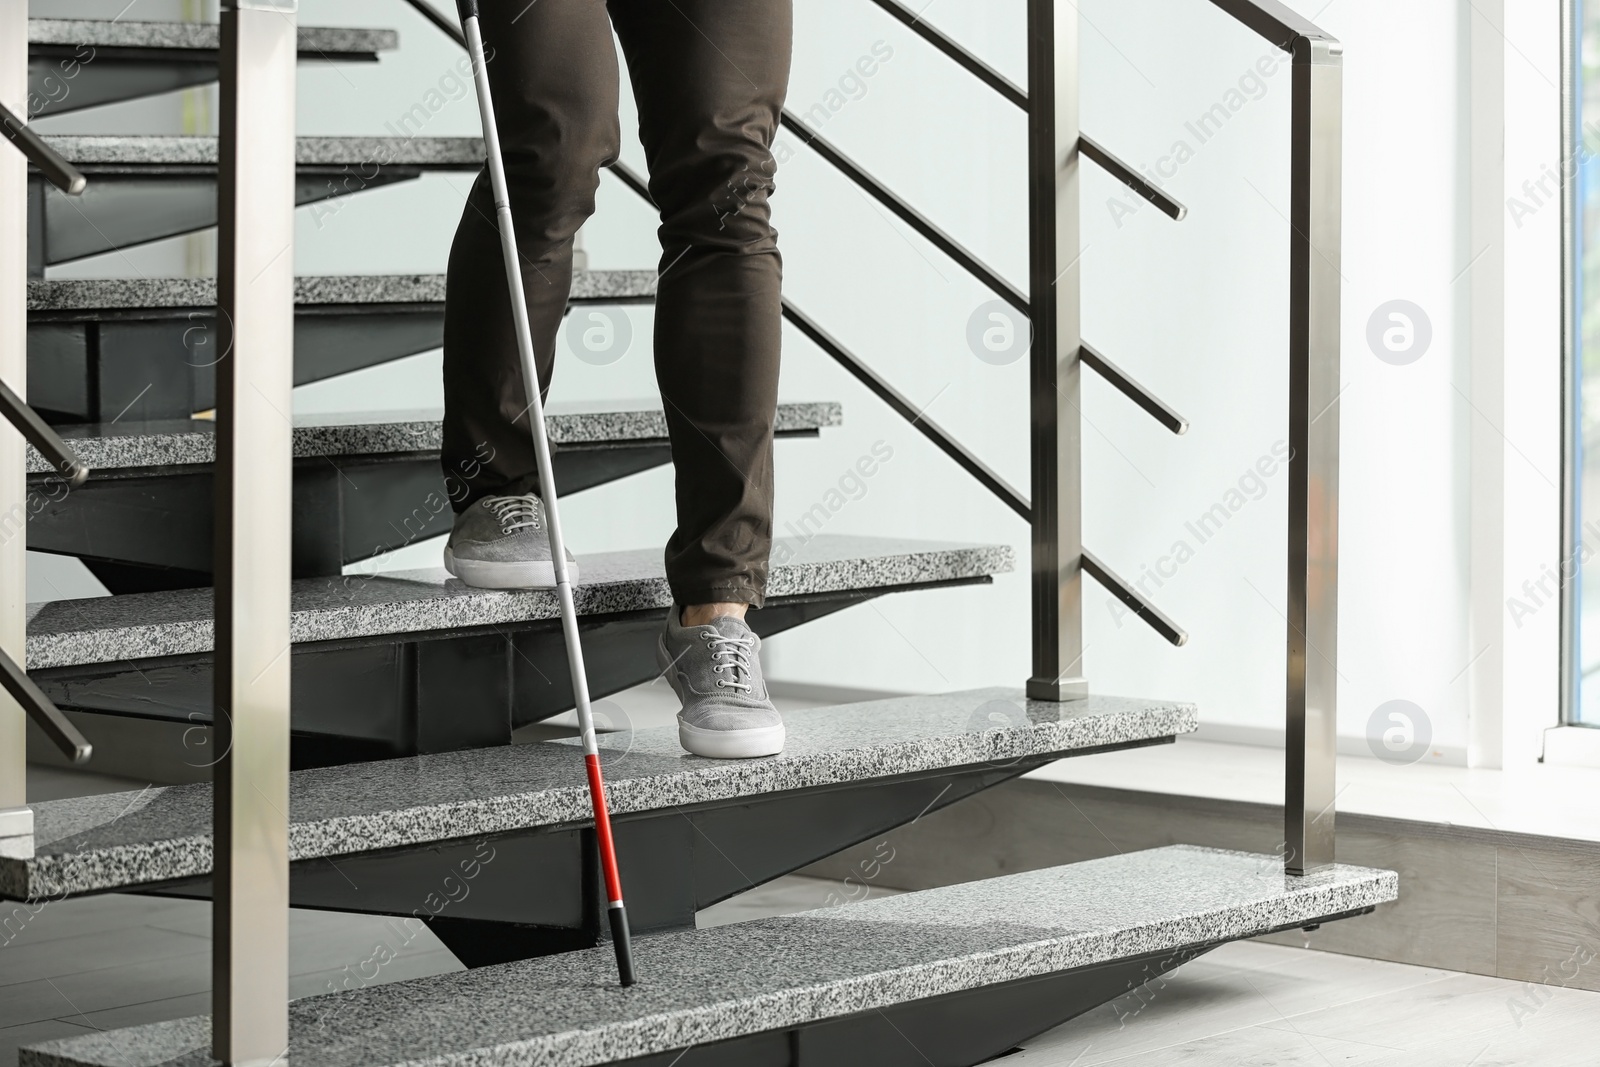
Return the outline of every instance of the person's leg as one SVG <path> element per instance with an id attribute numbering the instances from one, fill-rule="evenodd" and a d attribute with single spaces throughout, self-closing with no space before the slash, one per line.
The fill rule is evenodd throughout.
<path id="1" fill-rule="evenodd" d="M 768 209 L 775 167 L 770 150 L 787 86 L 792 33 L 790 0 L 609 0 L 633 83 L 653 197 L 660 209 L 662 256 L 656 306 L 655 358 L 675 467 L 678 525 L 666 548 L 666 573 L 676 602 L 657 649 L 662 671 L 684 704 L 679 717 L 680 740 L 691 753 L 722 758 L 765 756 L 781 751 L 786 731 L 761 678 L 758 637 L 742 622 L 746 606 L 760 606 L 765 593 L 772 533 L 773 433 L 779 364 L 781 263 Z"/>
<path id="2" fill-rule="evenodd" d="M 666 548 L 666 577 L 690 624 L 762 604 L 772 533 L 772 438 L 779 366 L 781 265 L 768 204 L 775 168 L 771 148 L 788 82 L 792 36 L 791 0 L 609 0 L 632 80 L 650 175 L 650 192 L 660 209 L 662 256 L 656 304 L 655 359 L 675 466 L 678 525 Z"/>
<path id="3" fill-rule="evenodd" d="M 542 391 L 548 391 L 558 330 L 569 298 L 573 236 L 593 210 L 599 168 L 615 159 L 620 141 L 617 62 L 605 0 L 558 0 L 535 4 L 482 4 L 480 22 L 489 56 L 488 69 L 503 152 Z M 452 505 L 458 514 L 483 497 L 537 492 L 536 466 L 526 411 L 527 404 L 489 179 L 485 169 L 470 191 L 449 258 L 444 335 L 444 414 L 442 463 Z"/>

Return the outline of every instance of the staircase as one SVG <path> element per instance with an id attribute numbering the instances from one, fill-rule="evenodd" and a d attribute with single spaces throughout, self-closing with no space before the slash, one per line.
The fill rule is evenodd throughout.
<path id="1" fill-rule="evenodd" d="M 512 731 L 573 707 L 555 593 L 474 590 L 437 569 L 359 577 L 297 579 L 292 586 L 293 758 L 297 767 L 509 743 Z M 212 724 L 212 601 L 210 589 L 188 589 L 29 605 L 28 664 L 35 681 L 64 709 L 200 725 Z M 1009 548 L 818 534 L 808 542 L 779 541 L 770 575 L 768 605 L 750 618 L 757 633 L 771 635 L 881 595 L 985 582 L 1013 567 Z M 576 594 L 594 696 L 604 696 L 658 677 L 654 647 L 671 600 L 658 547 L 579 557 L 582 580 Z"/>
<path id="2" fill-rule="evenodd" d="M 36 502 L 29 517 L 31 549 L 79 556 L 113 593 L 211 585 L 214 423 L 186 417 L 141 421 L 125 419 L 59 426 L 61 435 L 100 476 L 68 495 L 51 492 L 52 465 L 35 451 L 29 458 L 30 485 Z M 300 417 L 294 431 L 294 572 L 297 577 L 339 576 L 343 569 L 449 532 L 452 512 L 448 502 L 461 491 L 445 478 L 439 460 L 441 433 L 438 412 L 403 412 L 332 418 Z M 549 426 L 557 447 L 556 470 L 565 492 L 577 492 L 670 462 L 661 408 L 644 403 L 553 407 Z M 793 403 L 780 406 L 775 429 L 779 439 L 814 437 L 842 420 L 839 404 Z"/>
<path id="3" fill-rule="evenodd" d="M 29 404 L 59 423 L 184 419 L 215 406 L 216 285 L 210 278 L 34 279 L 28 285 Z M 295 385 L 304 385 L 438 348 L 443 340 L 444 275 L 307 276 L 296 281 Z M 571 298 L 574 304 L 643 303 L 654 297 L 654 271 L 583 271 L 575 274 Z M 795 432 L 780 412 L 779 433 Z"/>
<path id="4" fill-rule="evenodd" d="M 712 761 L 685 756 L 672 726 L 608 734 L 601 746 L 631 917 L 636 932 L 693 928 L 695 911 L 1057 758 L 1164 742 L 1198 724 L 1192 706 L 1096 697 L 1084 709 L 1027 703 L 1016 691 L 997 689 L 806 710 L 790 716 L 792 739 L 781 757 L 754 763 Z M 586 794 L 581 776 L 572 775 L 573 741 L 512 745 L 295 772 L 290 790 L 291 898 L 299 906 L 406 916 L 417 909 L 444 871 L 476 858 L 484 864 L 469 897 L 426 918 L 434 931 L 470 966 L 597 944 L 604 903 L 592 878 Z M 212 788 L 202 784 L 37 804 L 33 855 L 0 859 L 0 893 L 37 901 L 129 887 L 203 897 L 212 865 Z"/>
<path id="5" fill-rule="evenodd" d="M 220 35 L 216 25 L 200 23 L 34 18 L 28 20 L 28 94 L 35 118 L 216 82 Z M 380 53 L 397 49 L 399 36 L 392 31 L 348 28 L 298 28 L 298 52 L 302 58 L 335 59 L 341 62 L 377 62 Z"/>
<path id="6" fill-rule="evenodd" d="M 1318 331 L 1330 307 L 1316 259 L 1337 258 L 1337 229 L 1297 226 L 1294 428 L 1302 511 L 1291 515 L 1289 659 L 1291 763 L 1283 856 L 1177 846 L 697 932 L 695 912 L 1054 760 L 1167 742 L 1199 726 L 1194 706 L 1091 692 L 1080 676 L 1082 576 L 1093 577 L 1174 645 L 1185 631 L 1078 540 L 1077 374 L 1086 366 L 1177 435 L 1188 422 L 1077 336 L 1076 151 L 1179 221 L 1187 210 L 1076 128 L 1076 38 L 1049 0 L 1030 2 L 1031 86 L 1015 86 L 893 0 L 870 0 L 1030 116 L 1035 216 L 1031 300 L 789 114 L 814 151 L 1035 322 L 1034 505 L 791 302 L 788 320 L 1034 528 L 1035 674 L 1026 687 L 902 697 L 790 713 L 787 750 L 773 759 L 720 762 L 685 755 L 671 727 L 614 730 L 599 741 L 642 984 L 617 989 L 592 822 L 576 742 L 524 730 L 572 707 L 555 593 L 472 590 L 439 570 L 381 571 L 384 555 L 449 532 L 438 412 L 379 412 L 295 421 L 289 448 L 288 803 L 213 802 L 243 781 L 282 785 L 247 764 L 260 725 L 217 716 L 219 684 L 240 669 L 240 650 L 217 636 L 242 572 L 213 518 L 248 462 L 211 416 L 240 360 L 218 361 L 218 281 L 198 278 L 59 279 L 44 276 L 51 265 L 218 225 L 231 226 L 218 137 L 46 136 L 45 145 L 89 180 L 81 196 L 63 193 L 44 166 L 0 189 L 27 205 L 26 278 L 26 353 L 0 350 L 0 377 L 26 373 L 28 401 L 93 474 L 68 492 L 50 440 L 25 453 L 27 548 L 79 558 L 113 595 L 26 606 L 26 640 L 10 651 L 37 687 L 38 745 L 74 729 L 96 741 L 99 766 L 181 784 L 10 808 L 22 751 L 0 737 L 0 897 L 32 904 L 107 891 L 217 898 L 219 1028 L 207 1016 L 44 1043 L 21 1051 L 20 1067 L 140 1067 L 281 1058 L 282 997 L 238 998 L 277 958 L 271 940 L 227 956 L 222 942 L 295 906 L 386 915 L 437 936 L 471 971 L 305 998 L 288 1005 L 287 1058 L 302 1065 L 448 1065 L 977 1064 L 1226 942 L 1361 915 L 1399 895 L 1396 874 L 1333 863 L 1331 730 L 1332 676 L 1306 648 L 1330 649 L 1335 565 L 1317 524 L 1336 521 L 1337 420 L 1321 392 L 1339 342 Z M 239 68 L 215 25 L 31 19 L 27 34 L 33 118 L 206 83 Z M 750 619 L 764 638 L 882 596 L 988 583 L 1017 564 L 1006 546 L 816 534 L 775 545 L 767 605 Z M 293 384 L 309 384 L 431 350 L 442 342 L 442 275 L 361 275 L 293 280 Z M 580 628 L 595 697 L 654 679 L 653 644 L 670 601 L 659 546 L 581 556 Z M 293 201 L 316 210 L 431 170 L 478 170 L 483 148 L 475 137 L 297 138 Z M 653 401 L 551 408 L 557 481 L 570 494 L 669 463 L 663 414 Z M 1210 1 L 1324 78 L 1330 41 L 1273 0 Z M 1295 177 L 1326 217 L 1326 84 L 1308 80 L 1297 112 Z M 394 31 L 298 28 L 297 54 L 371 62 L 400 46 Z M 650 302 L 654 271 L 579 271 L 572 303 Z M 198 739 L 190 775 L 168 776 L 122 739 L 180 729 Z M 783 403 L 775 433 L 801 442 L 843 422 L 838 403 Z M 241 807 L 282 845 L 240 831 Z M 614 176 L 648 199 L 643 180 L 619 164 Z M 442 30 L 452 27 L 422 0 L 406 0 Z"/>
<path id="7" fill-rule="evenodd" d="M 46 267 L 217 226 L 218 138 L 205 136 L 60 136 L 46 139 L 53 149 L 90 179 L 84 195 L 69 198 L 37 177 L 29 184 L 30 214 L 37 222 L 29 228 L 29 271 L 40 274 Z M 467 137 L 303 137 L 296 144 L 295 204 L 323 204 L 321 210 L 332 213 L 337 207 L 323 202 L 417 178 L 429 170 L 476 171 L 483 157 L 481 140 Z"/>

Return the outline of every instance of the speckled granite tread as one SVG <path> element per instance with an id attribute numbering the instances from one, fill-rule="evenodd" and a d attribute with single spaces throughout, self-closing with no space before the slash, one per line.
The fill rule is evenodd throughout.
<path id="1" fill-rule="evenodd" d="M 93 470 L 152 468 L 211 464 L 215 458 L 215 426 L 211 421 L 186 419 L 102 424 L 85 424 L 57 427 L 79 458 Z M 292 447 L 295 457 L 344 457 L 439 451 L 443 435 L 438 412 L 382 412 L 359 419 L 335 416 L 297 418 Z M 647 403 L 552 404 L 547 412 L 551 440 L 559 446 L 620 444 L 666 439 L 664 411 Z M 799 402 L 779 405 L 775 427 L 778 433 L 794 433 L 842 425 L 842 408 L 837 402 Z M 45 475 L 53 469 L 45 458 L 30 446 L 27 451 L 27 472 Z"/>
<path id="2" fill-rule="evenodd" d="M 292 583 L 291 636 L 296 643 L 525 623 L 559 617 L 554 591 L 501 591 L 470 588 L 439 569 L 396 572 L 372 577 L 304 578 Z M 211 652 L 213 639 L 211 590 L 189 589 L 29 604 L 26 666 L 29 670 Z M 979 578 L 1013 570 L 1015 557 L 1010 547 L 822 534 L 805 541 L 780 539 L 774 545 L 767 595 L 777 597 Z M 574 596 L 580 615 L 666 608 L 671 602 L 659 547 L 579 556 L 582 578 Z"/>
<path id="3" fill-rule="evenodd" d="M 87 45 L 105 47 L 217 50 L 220 46 L 220 26 L 215 23 L 164 21 L 137 21 L 114 19 L 74 19 L 30 18 L 28 22 L 29 44 L 68 45 Z M 302 26 L 297 28 L 299 52 L 312 55 L 352 55 L 394 51 L 400 45 L 397 31 L 365 28 L 329 28 Z"/>
<path id="4" fill-rule="evenodd" d="M 291 1004 L 288 1062 L 303 1067 L 375 1067 L 425 1063 L 435 1067 L 583 1067 L 852 1015 L 856 1013 L 1150 953 L 1248 937 L 1275 928 L 1301 925 L 1397 899 L 1399 878 L 1392 872 L 1340 865 L 1304 878 L 1286 878 L 1277 857 L 1182 846 L 1173 846 L 771 919 L 637 939 L 634 949 L 641 983 L 627 991 L 617 986 L 610 946 L 303 999 Z M 209 1019 L 195 1018 L 43 1042 L 21 1050 L 18 1067 L 202 1067 L 210 1064 Z"/>
<path id="5" fill-rule="evenodd" d="M 1197 712 L 1191 704 L 1101 696 L 1065 704 L 1027 701 L 1020 691 L 999 688 L 811 709 L 786 715 L 789 735 L 785 753 L 769 759 L 718 762 L 688 755 L 679 746 L 675 725 L 612 733 L 601 738 L 610 805 L 618 815 L 1026 757 L 1068 755 L 1083 749 L 1170 737 L 1197 729 Z M 291 779 L 291 856 L 300 860 L 585 821 L 590 810 L 575 747 L 565 741 L 405 758 L 296 772 Z M 35 804 L 37 854 L 26 860 L 0 856 L 0 894 L 31 900 L 204 875 L 211 866 L 211 785 L 198 784 Z"/>
<path id="6" fill-rule="evenodd" d="M 214 278 L 154 278 L 60 279 L 29 280 L 26 303 L 30 312 L 189 308 L 212 309 L 216 302 L 216 286 Z M 302 306 L 441 303 L 445 300 L 445 274 L 306 275 L 295 279 L 295 303 Z M 654 297 L 657 276 L 654 270 L 583 271 L 573 275 L 572 300 L 645 299 Z"/>
<path id="7" fill-rule="evenodd" d="M 296 137 L 296 161 L 302 165 L 408 165 L 445 168 L 478 168 L 484 160 L 482 140 L 470 137 L 386 137 L 356 136 L 348 137 Z M 157 167 L 165 165 L 216 165 L 219 142 L 215 136 L 189 135 L 118 135 L 51 135 L 43 138 L 68 160 L 76 164 Z"/>

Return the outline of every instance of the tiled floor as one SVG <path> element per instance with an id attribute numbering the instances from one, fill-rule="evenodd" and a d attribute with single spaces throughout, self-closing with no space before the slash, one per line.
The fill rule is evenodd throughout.
<path id="1" fill-rule="evenodd" d="M 1132 994 L 1024 1044 L 1025 1050 L 1002 1060 L 1007 1067 L 1088 1067 L 1105 1064 L 1200 1067 L 1256 1065 L 1279 1067 L 1500 1067 L 1507 1064 L 1570 1067 L 1600 1063 L 1600 993 L 1542 987 L 1536 993 L 1516 982 L 1248 942 L 1225 946 Z"/>

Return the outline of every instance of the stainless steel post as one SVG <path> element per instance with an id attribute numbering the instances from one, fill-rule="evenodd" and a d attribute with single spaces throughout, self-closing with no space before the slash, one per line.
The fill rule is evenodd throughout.
<path id="1" fill-rule="evenodd" d="M 290 648 L 291 426 L 297 0 L 228 0 L 222 13 L 222 42 L 219 171 L 218 299 L 222 359 L 217 366 L 216 531 L 216 742 L 223 755 L 215 770 L 215 839 L 213 985 L 213 1055 L 227 1065 L 270 1064 L 288 1053 L 288 811 Z"/>
<path id="2" fill-rule="evenodd" d="M 1341 255 L 1342 47 L 1326 37 L 1298 36 L 1293 42 L 1293 101 L 1290 282 L 1291 292 L 1290 426 L 1287 661 L 1286 870 L 1302 875 L 1334 862 L 1334 823 L 1337 686 L 1337 634 Z"/>
<path id="3" fill-rule="evenodd" d="M 0 145 L 0 378 L 23 399 L 26 395 L 27 162 L 21 153 Z M 19 665 L 25 664 L 25 532 L 26 522 L 25 441 L 8 425 L 0 424 L 0 648 Z M 32 835 L 32 811 L 26 807 L 26 716 L 20 704 L 0 689 L 0 839 Z M 28 87 L 27 0 L 0 0 L 0 102 L 22 118 L 28 118 Z"/>
<path id="4" fill-rule="evenodd" d="M 1583 457 L 1580 447 L 1583 409 L 1579 368 L 1583 357 L 1581 322 L 1584 314 L 1580 279 L 1584 254 L 1580 194 L 1582 182 L 1573 162 L 1583 158 L 1584 136 L 1582 121 L 1584 64 L 1578 6 L 1569 0 L 1561 5 L 1562 96 L 1561 139 L 1564 163 L 1561 174 L 1562 242 L 1562 405 L 1563 419 L 1561 504 L 1560 661 L 1559 703 L 1562 723 L 1571 725 L 1581 722 L 1581 674 L 1583 667 L 1581 639 L 1582 584 L 1576 571 L 1583 543 L 1581 478 Z"/>
<path id="5" fill-rule="evenodd" d="M 1031 698 L 1058 701 L 1086 697 L 1087 684 L 1083 677 L 1081 493 L 1079 202 L 1079 32 L 1077 8 L 1070 0 L 1028 0 L 1030 253 L 1032 519 L 1032 608 L 1033 672 L 1026 689 Z"/>

